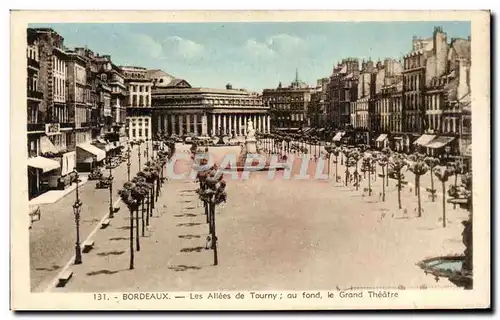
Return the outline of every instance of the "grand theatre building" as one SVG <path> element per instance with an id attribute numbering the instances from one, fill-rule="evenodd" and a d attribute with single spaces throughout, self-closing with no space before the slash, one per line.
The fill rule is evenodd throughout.
<path id="1" fill-rule="evenodd" d="M 241 89 L 234 89 L 228 84 L 225 89 L 201 88 L 193 87 L 185 80 L 176 78 L 160 70 L 148 70 L 148 76 L 153 83 L 152 96 L 152 129 L 154 133 L 160 133 L 170 135 L 175 134 L 181 136 L 185 135 L 206 136 L 221 135 L 242 136 L 246 134 L 246 125 L 248 120 L 252 120 L 256 132 L 270 133 L 270 120 L 267 107 L 263 105 L 261 95 Z"/>

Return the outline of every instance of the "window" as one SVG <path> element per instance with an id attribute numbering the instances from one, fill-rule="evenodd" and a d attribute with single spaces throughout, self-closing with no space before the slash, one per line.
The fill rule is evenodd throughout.
<path id="1" fill-rule="evenodd" d="M 136 136 L 136 129 L 134 129 L 136 128 L 132 129 L 132 137 L 135 138 Z"/>
<path id="2" fill-rule="evenodd" d="M 141 138 L 142 134 L 142 129 L 138 129 L 138 134 Z"/>
<path id="3" fill-rule="evenodd" d="M 145 132 L 145 137 L 149 137 L 148 133 L 148 129 L 146 127 Z"/>

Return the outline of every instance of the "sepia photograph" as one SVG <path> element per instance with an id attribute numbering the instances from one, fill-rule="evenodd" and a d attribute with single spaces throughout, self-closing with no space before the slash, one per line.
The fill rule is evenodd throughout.
<path id="1" fill-rule="evenodd" d="M 489 87 L 489 47 L 490 13 L 486 11 L 382 12 L 139 12 L 85 11 L 68 13 L 17 11 L 11 13 L 12 102 L 11 107 L 11 214 L 12 308 L 21 310 L 132 309 L 198 310 L 487 308 L 490 304 Z"/>

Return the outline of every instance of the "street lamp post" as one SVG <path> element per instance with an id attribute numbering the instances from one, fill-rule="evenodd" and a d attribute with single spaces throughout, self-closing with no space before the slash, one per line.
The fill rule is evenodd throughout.
<path id="1" fill-rule="evenodd" d="M 82 203 L 79 198 L 79 176 L 75 166 L 74 171 L 76 175 L 76 199 L 74 204 L 73 205 L 73 211 L 75 219 L 76 231 L 75 257 L 74 265 L 80 264 L 82 263 L 82 259 L 80 243 L 80 230 L 79 226 Z"/>
<path id="2" fill-rule="evenodd" d="M 139 168 L 138 166 L 138 171 L 141 171 L 141 156 L 140 147 L 141 143 L 140 142 L 136 145 L 138 145 L 138 162 Z"/>
<path id="3" fill-rule="evenodd" d="M 112 200 L 112 194 L 113 194 L 112 190 L 113 180 L 112 171 L 111 158 L 108 165 L 109 173 L 109 179 L 108 177 L 109 185 L 109 218 L 114 218 L 114 212 Z"/>
<path id="4" fill-rule="evenodd" d="M 130 175 L 131 159 L 131 153 L 130 144 L 128 145 L 127 156 L 127 174 L 128 182 L 130 182 Z"/>

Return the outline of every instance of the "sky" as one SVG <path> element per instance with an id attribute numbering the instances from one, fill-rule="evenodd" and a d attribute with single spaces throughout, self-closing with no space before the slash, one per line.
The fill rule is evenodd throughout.
<path id="1" fill-rule="evenodd" d="M 452 37 L 467 38 L 470 34 L 470 21 L 449 22 L 427 22 L 306 22 L 252 23 L 112 23 L 33 24 L 29 27 L 50 27 L 64 37 L 64 45 L 69 48 L 86 46 L 96 53 L 111 55 L 112 62 L 118 65 L 128 65 L 141 66 L 150 69 L 160 69 L 176 77 L 187 80 L 193 87 L 223 88 L 229 82 L 234 87 L 260 92 L 265 88 L 276 88 L 281 81 L 284 86 L 294 80 L 297 68 L 300 80 L 314 86 L 317 79 L 330 76 L 333 67 L 343 58 L 350 57 L 374 60 L 388 58 L 399 59 L 410 50 L 413 36 L 431 38 L 435 26 L 442 26 L 448 37 L 448 42 Z"/>

